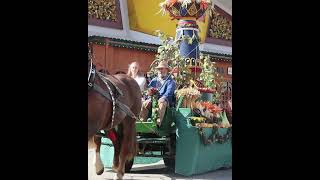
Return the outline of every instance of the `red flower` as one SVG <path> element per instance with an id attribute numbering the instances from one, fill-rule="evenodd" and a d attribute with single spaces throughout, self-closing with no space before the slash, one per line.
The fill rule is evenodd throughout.
<path id="1" fill-rule="evenodd" d="M 198 91 L 199 91 L 203 93 L 214 93 L 215 90 L 213 89 L 204 87 L 200 87 L 199 89 L 198 87 Z"/>
<path id="2" fill-rule="evenodd" d="M 207 9 L 208 7 L 208 3 L 207 3 L 203 1 L 201 1 L 200 4 L 200 9 L 203 10 Z"/>
<path id="3" fill-rule="evenodd" d="M 159 91 L 155 88 L 151 88 L 149 89 L 147 94 L 150 96 L 151 96 L 157 93 Z"/>

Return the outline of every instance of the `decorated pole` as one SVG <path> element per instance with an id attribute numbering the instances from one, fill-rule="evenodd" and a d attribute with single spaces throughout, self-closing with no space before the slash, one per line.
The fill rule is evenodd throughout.
<path id="1" fill-rule="evenodd" d="M 194 75 L 201 72 L 201 68 L 198 61 L 200 56 L 199 46 L 200 40 L 199 35 L 199 28 L 196 21 L 204 15 L 209 6 L 212 6 L 212 0 L 167 0 L 160 4 L 164 10 L 169 13 L 172 18 L 179 20 L 177 26 L 176 31 L 176 35 L 175 39 L 180 41 L 180 55 L 184 58 L 186 63 L 191 71 L 192 74 Z"/>
<path id="2" fill-rule="evenodd" d="M 186 63 L 190 66 L 191 71 L 194 73 L 199 72 L 199 68 L 196 69 L 197 65 L 197 61 L 199 58 L 200 51 L 199 50 L 199 42 L 200 40 L 198 34 L 199 30 L 195 20 L 191 20 L 191 18 L 187 18 L 189 19 L 183 19 L 179 20 L 176 32 L 176 39 L 181 39 L 180 44 L 180 55 L 184 58 Z"/>
<path id="3" fill-rule="evenodd" d="M 177 26 L 176 31 L 176 35 L 175 39 L 179 44 L 179 49 L 180 55 L 183 59 L 185 64 L 182 74 L 185 85 L 190 86 L 196 89 L 201 92 L 201 100 L 212 101 L 213 99 L 213 95 L 214 91 L 212 83 L 213 72 L 211 68 L 211 63 L 208 64 L 207 60 L 203 60 L 203 65 L 200 61 L 200 53 L 199 46 L 201 41 L 199 35 L 199 27 L 197 24 L 198 19 L 205 16 L 205 14 L 209 8 L 213 7 L 213 3 L 212 0 L 166 0 L 160 4 L 164 12 L 168 12 L 171 18 L 179 20 Z"/>

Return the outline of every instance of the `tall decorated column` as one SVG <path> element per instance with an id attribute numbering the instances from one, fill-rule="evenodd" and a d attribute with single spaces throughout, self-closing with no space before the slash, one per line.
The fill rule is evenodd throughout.
<path id="1" fill-rule="evenodd" d="M 179 19 L 176 30 L 176 35 L 175 39 L 180 41 L 180 54 L 184 59 L 192 73 L 196 74 L 201 72 L 201 68 L 199 65 L 199 59 L 200 55 L 199 46 L 200 42 L 199 33 L 199 29 L 196 21 L 203 16 L 209 7 L 213 6 L 212 0 L 167 0 L 160 4 L 161 8 L 169 13 L 170 17 L 174 19 Z"/>

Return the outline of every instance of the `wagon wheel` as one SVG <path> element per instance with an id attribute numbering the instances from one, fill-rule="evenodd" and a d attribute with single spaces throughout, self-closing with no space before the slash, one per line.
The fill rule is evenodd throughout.
<path id="1" fill-rule="evenodd" d="M 176 136 L 177 135 L 174 134 L 170 135 L 170 147 L 166 147 L 165 149 L 166 149 L 165 153 L 169 153 L 171 151 L 173 154 L 170 155 L 170 157 L 163 157 L 164 162 L 165 166 L 169 168 L 174 170 L 175 168 L 175 156 L 176 140 Z"/>
<path id="2" fill-rule="evenodd" d="M 129 161 L 128 159 L 126 162 L 125 167 L 125 171 L 126 173 L 130 172 L 134 162 L 134 158 L 133 158 Z"/>

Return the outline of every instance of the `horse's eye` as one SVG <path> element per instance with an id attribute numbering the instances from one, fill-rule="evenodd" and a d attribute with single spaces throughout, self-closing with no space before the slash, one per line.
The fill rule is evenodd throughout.
<path id="1" fill-rule="evenodd" d="M 206 110 L 206 108 L 204 108 L 203 111 L 204 113 Z"/>

